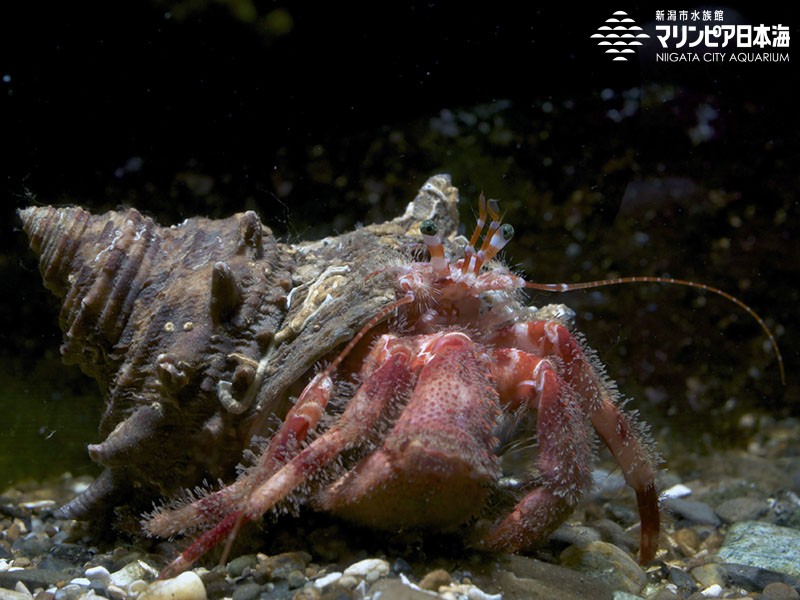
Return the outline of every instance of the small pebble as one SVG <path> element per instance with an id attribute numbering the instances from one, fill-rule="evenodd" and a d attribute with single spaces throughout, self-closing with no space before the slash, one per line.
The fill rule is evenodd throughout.
<path id="1" fill-rule="evenodd" d="M 32 600 L 33 597 L 31 596 L 30 592 L 25 593 L 14 590 L 10 590 L 2 588 L 0 588 L 0 600 Z"/>
<path id="2" fill-rule="evenodd" d="M 374 559 L 367 559 L 357 562 L 345 569 L 344 575 L 356 576 L 365 579 L 367 583 L 371 583 L 375 581 L 380 577 L 388 574 L 390 570 L 390 565 L 386 560 Z"/>
<path id="3" fill-rule="evenodd" d="M 321 589 L 339 580 L 342 576 L 342 572 L 333 572 L 314 580 L 313 585 L 316 588 Z"/>
<path id="4" fill-rule="evenodd" d="M 763 591 L 763 600 L 800 600 L 800 595 L 793 587 L 781 582 L 773 582 L 766 586 Z"/>
<path id="5" fill-rule="evenodd" d="M 289 589 L 295 589 L 301 587 L 306 583 L 307 579 L 305 575 L 302 571 L 298 570 L 294 570 L 287 575 L 287 581 Z"/>
<path id="6" fill-rule="evenodd" d="M 226 571 L 229 576 L 235 578 L 242 576 L 246 568 L 254 568 L 258 562 L 256 556 L 252 555 L 242 555 L 230 561 L 226 566 Z"/>
<path id="7" fill-rule="evenodd" d="M 152 583 L 139 595 L 137 600 L 207 600 L 206 591 L 203 582 L 197 574 L 191 571 L 187 571 L 174 578 L 165 580 L 159 580 Z"/>
<path id="8" fill-rule="evenodd" d="M 21 521 L 15 520 L 5 531 L 5 538 L 8 542 L 12 543 L 17 540 L 24 531 L 24 525 Z"/>
<path id="9" fill-rule="evenodd" d="M 257 564 L 255 567 L 256 574 L 263 576 L 266 580 L 285 579 L 293 571 L 304 571 L 311 560 L 311 556 L 307 553 L 303 552 L 289 552 L 270 556 L 262 554 L 257 555 Z"/>
<path id="10" fill-rule="evenodd" d="M 73 584 L 69 584 L 59 589 L 55 592 L 54 600 L 76 600 L 82 595 L 84 590 L 81 586 Z"/>
<path id="11" fill-rule="evenodd" d="M 147 589 L 148 585 L 144 580 L 139 579 L 132 582 L 127 586 L 129 592 L 134 595 L 139 595 Z"/>
<path id="12" fill-rule="evenodd" d="M 726 571 L 720 565 L 713 563 L 709 563 L 696 567 L 691 570 L 691 574 L 698 582 L 702 588 L 707 588 L 714 585 L 725 586 L 727 583 Z"/>
<path id="13" fill-rule="evenodd" d="M 112 584 L 107 587 L 108 597 L 112 600 L 124 600 L 127 596 L 126 591 Z"/>
<path id="14" fill-rule="evenodd" d="M 701 542 L 699 537 L 694 529 L 690 528 L 683 528 L 678 530 L 673 534 L 672 538 L 675 543 L 682 554 L 687 557 L 693 556 L 696 554 Z"/>
<path id="15" fill-rule="evenodd" d="M 571 546 L 561 553 L 560 558 L 562 565 L 583 572 L 590 573 L 607 584 L 613 589 L 636 594 L 647 584 L 647 576 L 641 568 L 631 556 L 623 550 L 611 544 L 600 541 L 591 543 L 586 547 Z"/>
<path id="16" fill-rule="evenodd" d="M 710 598 L 718 598 L 722 596 L 724 589 L 719 585 L 715 584 L 706 588 L 700 592 L 703 597 Z"/>
<path id="17" fill-rule="evenodd" d="M 407 574 L 411 573 L 412 569 L 411 565 L 407 561 L 402 558 L 398 558 L 392 563 L 391 568 L 392 573 L 398 575 L 403 574 Z"/>
<path id="18" fill-rule="evenodd" d="M 720 520 L 712 507 L 703 502 L 678 498 L 668 498 L 663 502 L 663 506 L 671 512 L 695 524 L 703 524 L 715 526 L 720 525 Z"/>
<path id="19" fill-rule="evenodd" d="M 256 600 L 259 596 L 261 592 L 261 587 L 259 584 L 251 582 L 247 582 L 237 585 L 232 594 L 232 600 Z"/>
<path id="20" fill-rule="evenodd" d="M 671 565 L 668 572 L 670 581 L 680 590 L 689 592 L 696 589 L 696 584 L 692 577 L 682 569 Z"/>
<path id="21" fill-rule="evenodd" d="M 452 581 L 450 574 L 446 570 L 440 569 L 436 569 L 426 574 L 419 583 L 419 587 L 424 590 L 438 592 L 439 588 L 445 586 L 449 585 Z"/>
<path id="22" fill-rule="evenodd" d="M 85 570 L 84 575 L 86 578 L 92 581 L 101 581 L 108 585 L 111 581 L 111 577 L 109 571 L 103 566 L 95 566 Z"/>
<path id="23" fill-rule="evenodd" d="M 728 500 L 716 507 L 716 512 L 721 519 L 726 523 L 730 524 L 742 521 L 755 520 L 767 513 L 768 507 L 766 500 L 749 497 L 741 497 Z"/>
<path id="24" fill-rule="evenodd" d="M 686 486 L 682 484 L 677 484 L 665 490 L 661 494 L 662 498 L 682 498 L 688 496 L 692 494 L 692 490 Z"/>

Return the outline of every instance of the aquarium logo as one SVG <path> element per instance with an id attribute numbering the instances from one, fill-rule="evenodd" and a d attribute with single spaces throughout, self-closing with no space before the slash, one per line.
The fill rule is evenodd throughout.
<path id="1" fill-rule="evenodd" d="M 642 28 L 635 23 L 634 19 L 630 18 L 625 11 L 617 11 L 606 20 L 604 25 L 600 26 L 595 34 L 590 37 L 598 40 L 598 45 L 605 48 L 605 53 L 611 56 L 613 61 L 627 61 L 629 55 L 635 54 L 635 48 L 643 45 L 641 40 L 651 38 L 648 34 L 644 33 Z"/>

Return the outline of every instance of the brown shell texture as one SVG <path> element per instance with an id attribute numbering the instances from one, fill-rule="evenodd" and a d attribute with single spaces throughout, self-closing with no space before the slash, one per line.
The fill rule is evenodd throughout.
<path id="1" fill-rule="evenodd" d="M 32 207 L 18 211 L 33 250 L 39 257 L 44 285 L 61 299 L 62 358 L 96 379 L 107 401 L 100 425 L 101 442 L 87 446 L 92 460 L 104 467 L 102 473 L 88 489 L 60 510 L 63 517 L 103 519 L 119 504 L 137 511 L 161 497 L 170 497 L 202 484 L 229 480 L 255 436 L 267 436 L 322 359 L 353 336 L 379 308 L 395 297 L 393 288 L 385 278 L 370 276 L 419 247 L 418 227 L 422 220 L 435 219 L 443 235 L 452 237 L 457 226 L 458 192 L 447 175 L 431 176 L 400 218 L 319 241 L 292 245 L 279 243 L 253 211 L 218 220 L 191 218 L 174 227 L 163 227 L 134 209 L 95 216 L 80 208 Z"/>

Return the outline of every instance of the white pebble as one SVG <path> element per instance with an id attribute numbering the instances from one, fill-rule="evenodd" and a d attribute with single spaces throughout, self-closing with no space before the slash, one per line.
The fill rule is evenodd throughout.
<path id="1" fill-rule="evenodd" d="M 344 575 L 355 576 L 364 578 L 367 582 L 371 583 L 375 581 L 380 577 L 388 574 L 390 570 L 390 565 L 386 560 L 372 558 L 360 561 L 350 566 L 344 571 Z"/>
<path id="2" fill-rule="evenodd" d="M 0 573 L 2 573 L 9 570 L 10 566 L 8 560 L 4 559 L 0 559 Z"/>
<path id="3" fill-rule="evenodd" d="M 145 591 L 138 596 L 138 600 L 207 600 L 206 591 L 203 583 L 199 576 L 191 571 L 187 571 L 176 577 L 171 579 L 156 581 L 150 584 Z"/>
<path id="4" fill-rule="evenodd" d="M 134 581 L 130 583 L 127 587 L 128 592 L 132 595 L 137 595 L 141 593 L 148 588 L 148 584 L 144 580 L 139 579 Z"/>
<path id="5" fill-rule="evenodd" d="M 124 589 L 120 588 L 112 584 L 108 586 L 106 591 L 108 595 L 111 600 L 125 600 L 127 597 L 127 593 Z"/>
<path id="6" fill-rule="evenodd" d="M 79 578 L 74 578 L 68 583 L 84 587 L 88 587 L 90 584 L 90 580 L 84 577 L 77 577 Z"/>
<path id="7" fill-rule="evenodd" d="M 84 576 L 91 581 L 99 581 L 107 585 L 111 582 L 111 577 L 109 571 L 105 567 L 101 566 L 95 566 L 85 570 Z"/>
<path id="8" fill-rule="evenodd" d="M 32 597 L 30 593 L 26 594 L 16 591 L 0 588 L 0 600 L 31 600 Z"/>
<path id="9" fill-rule="evenodd" d="M 663 491 L 661 495 L 662 498 L 679 498 L 688 496 L 692 494 L 692 490 L 686 486 L 682 484 L 676 484 L 668 489 Z"/>
<path id="10" fill-rule="evenodd" d="M 723 588 L 718 584 L 714 584 L 701 591 L 701 596 L 709 598 L 717 598 L 721 596 L 723 592 Z"/>
<path id="11" fill-rule="evenodd" d="M 314 587 L 321 589 L 339 580 L 342 576 L 342 572 L 333 572 L 316 579 L 313 583 Z"/>
<path id="12" fill-rule="evenodd" d="M 15 591 L 19 593 L 23 594 L 30 598 L 32 598 L 32 594 L 22 581 L 17 581 L 15 585 Z"/>

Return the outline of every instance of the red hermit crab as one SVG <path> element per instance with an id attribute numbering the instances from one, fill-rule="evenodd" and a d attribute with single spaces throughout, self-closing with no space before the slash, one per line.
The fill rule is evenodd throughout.
<path id="1" fill-rule="evenodd" d="M 592 428 L 607 446 L 636 495 L 641 522 L 640 562 L 649 562 L 656 554 L 660 525 L 659 506 L 654 474 L 654 457 L 645 429 L 617 404 L 617 391 L 592 351 L 568 329 L 557 310 L 538 311 L 521 303 L 521 288 L 555 291 L 638 281 L 658 281 L 701 288 L 725 296 L 753 315 L 775 343 L 762 320 L 740 301 L 716 289 L 692 282 L 651 277 L 618 279 L 577 285 L 529 283 L 493 259 L 513 236 L 513 227 L 501 223 L 497 203 L 481 198 L 478 223 L 460 259 L 447 258 L 435 221 L 424 221 L 419 228 L 431 258 L 425 262 L 403 261 L 377 269 L 369 278 L 388 278 L 394 295 L 307 385 L 259 458 L 236 482 L 185 505 L 159 508 L 143 521 L 147 533 L 163 537 L 204 528 L 199 538 L 161 574 L 165 577 L 177 574 L 223 540 L 231 541 L 243 522 L 255 520 L 282 503 L 300 501 L 359 523 L 382 529 L 422 528 L 453 529 L 482 517 L 486 523 L 485 505 L 504 474 L 498 452 L 528 415 L 535 415 L 538 456 L 535 473 L 506 513 L 477 528 L 474 546 L 513 553 L 541 542 L 564 521 L 591 484 Z M 335 419 L 323 419 L 330 403 L 345 407 Z"/>

